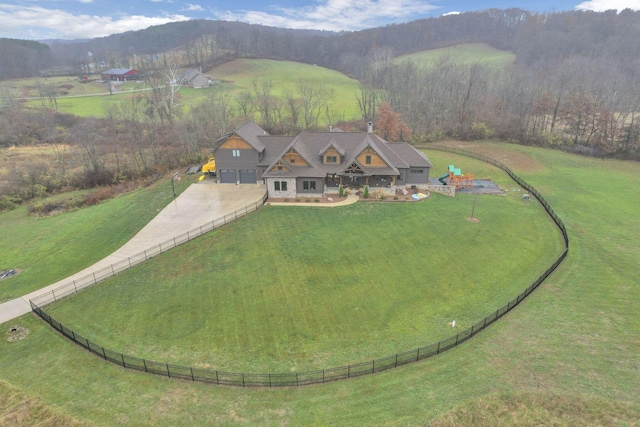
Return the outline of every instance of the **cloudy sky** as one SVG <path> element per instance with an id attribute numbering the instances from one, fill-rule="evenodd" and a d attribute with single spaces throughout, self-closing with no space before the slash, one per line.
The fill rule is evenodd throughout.
<path id="1" fill-rule="evenodd" d="M 515 7 L 540 12 L 579 10 L 603 11 L 613 9 L 622 10 L 626 8 L 640 11 L 640 0 L 403 0 L 228 0 L 186 3 L 170 0 L 0 0 L 0 37 L 27 39 L 71 39 L 100 37 L 175 21 L 194 19 L 214 19 L 229 20 L 287 28 L 323 29 L 328 30 L 357 30 L 429 17 L 436 17 L 444 14 L 486 9 Z"/>

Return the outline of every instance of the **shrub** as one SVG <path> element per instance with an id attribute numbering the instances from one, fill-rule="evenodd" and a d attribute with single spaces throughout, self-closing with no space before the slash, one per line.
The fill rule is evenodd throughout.
<path id="1" fill-rule="evenodd" d="M 369 196 L 369 188 L 370 187 L 366 186 L 364 188 L 363 196 L 364 198 L 368 198 Z"/>
<path id="2" fill-rule="evenodd" d="M 286 198 L 285 197 L 284 202 L 289 202 L 289 200 L 290 199 Z"/>
<path id="3" fill-rule="evenodd" d="M 316 198 L 315 200 L 314 198 L 314 202 L 316 203 L 319 203 L 320 201 L 320 200 Z"/>
<path id="4" fill-rule="evenodd" d="M 397 200 L 395 201 L 399 200 L 398 196 L 394 196 L 394 199 L 392 200 Z"/>
<path id="5" fill-rule="evenodd" d="M 299 202 L 302 200 L 300 198 L 296 198 L 295 201 L 295 202 Z"/>
<path id="6" fill-rule="evenodd" d="M 339 197 L 341 198 L 345 196 L 345 192 L 344 188 L 342 184 L 340 184 L 339 187 Z"/>
<path id="7" fill-rule="evenodd" d="M 306 198 L 305 201 L 307 203 L 308 203 L 312 200 L 310 198 Z"/>

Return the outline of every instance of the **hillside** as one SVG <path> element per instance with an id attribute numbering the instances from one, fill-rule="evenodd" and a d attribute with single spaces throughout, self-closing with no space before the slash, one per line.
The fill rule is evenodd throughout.
<path id="1" fill-rule="evenodd" d="M 415 53 L 398 56 L 393 59 L 393 63 L 399 65 L 406 61 L 411 61 L 420 66 L 429 68 L 434 66 L 437 61 L 443 57 L 448 57 L 454 59 L 460 64 L 472 64 L 476 63 L 497 69 L 503 69 L 513 64 L 516 60 L 516 56 L 513 52 L 497 49 L 485 43 L 467 43 L 443 48 L 431 49 Z"/>

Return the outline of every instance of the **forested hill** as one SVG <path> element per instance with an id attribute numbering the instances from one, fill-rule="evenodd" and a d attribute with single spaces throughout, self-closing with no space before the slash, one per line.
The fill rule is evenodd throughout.
<path id="1" fill-rule="evenodd" d="M 40 71 L 51 66 L 53 62 L 53 57 L 49 46 L 43 43 L 27 40 L 20 40 L 4 38 L 0 38 L 0 71 L 0 79 L 20 78 L 20 77 L 37 75 Z"/>
<path id="2" fill-rule="evenodd" d="M 199 66 L 207 68 L 238 57 L 281 59 L 321 65 L 359 77 L 374 52 L 384 50 L 393 56 L 463 43 L 487 43 L 495 48 L 510 50 L 517 54 L 517 63 L 524 66 L 539 66 L 559 59 L 577 56 L 605 61 L 615 67 L 619 66 L 630 72 L 637 68 L 640 55 L 640 12 L 625 10 L 618 14 L 613 11 L 600 13 L 577 11 L 546 14 L 539 14 L 513 8 L 504 10 L 493 9 L 427 19 L 354 32 L 334 32 L 285 29 L 235 22 L 195 20 L 168 24 L 91 40 L 66 43 L 52 42 L 50 53 L 59 67 L 75 68 L 79 73 L 87 62 L 103 63 L 105 67 L 132 65 L 132 56 L 137 55 L 136 67 L 154 67 L 151 59 L 169 51 L 181 50 L 186 52 L 183 66 Z M 32 75 L 49 66 L 50 57 L 43 54 L 45 49 L 36 49 L 27 42 L 20 44 L 13 42 L 9 53 L 13 64 L 4 64 L 0 72 L 0 79 Z M 42 58 L 35 62 L 34 57 Z"/>

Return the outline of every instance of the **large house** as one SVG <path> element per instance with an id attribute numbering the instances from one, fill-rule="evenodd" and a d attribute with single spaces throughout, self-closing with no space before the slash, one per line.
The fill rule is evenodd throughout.
<path id="1" fill-rule="evenodd" d="M 251 120 L 217 140 L 213 151 L 216 163 L 218 181 L 223 184 L 246 184 L 264 182 L 270 197 L 314 197 L 338 193 L 340 185 L 346 188 L 359 188 L 368 186 L 392 195 L 398 189 L 408 187 L 420 188 L 428 185 L 431 163 L 425 155 L 407 143 L 394 143 L 388 142 L 376 135 L 369 126 L 368 132 L 304 132 L 296 136 L 272 136 Z"/>

